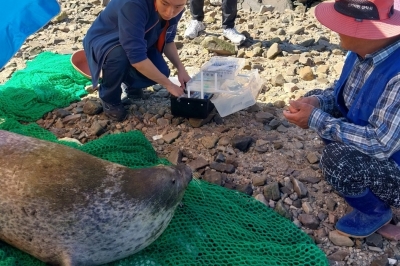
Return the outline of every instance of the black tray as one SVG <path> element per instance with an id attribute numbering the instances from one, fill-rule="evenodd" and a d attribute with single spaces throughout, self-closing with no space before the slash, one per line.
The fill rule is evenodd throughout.
<path id="1" fill-rule="evenodd" d="M 214 109 L 214 105 L 210 100 L 211 97 L 207 99 L 187 98 L 183 97 L 181 98 L 171 97 L 171 111 L 172 115 L 177 116 L 189 118 L 197 118 L 202 119 L 207 118 L 210 112 Z"/>

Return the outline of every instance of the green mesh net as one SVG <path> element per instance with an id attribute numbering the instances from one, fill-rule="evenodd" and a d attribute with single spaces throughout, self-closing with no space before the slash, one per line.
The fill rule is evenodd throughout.
<path id="1" fill-rule="evenodd" d="M 34 121 L 40 118 L 45 113 L 51 111 L 56 108 L 68 106 L 70 102 L 80 100 L 80 97 L 87 94 L 83 86 L 88 83 L 88 79 L 75 70 L 70 63 L 71 55 L 61 55 L 48 52 L 45 52 L 38 55 L 36 59 L 31 61 L 27 62 L 27 67 L 23 70 L 18 71 L 13 74 L 11 79 L 5 84 L 0 86 L 0 115 L 6 115 L 24 121 Z"/>
<path id="2" fill-rule="evenodd" d="M 152 244 L 140 252 L 122 260 L 117 261 L 107 264 L 112 266 L 143 265 L 241 265 L 302 265 L 329 265 L 326 257 L 322 251 L 314 244 L 312 239 L 299 229 L 290 221 L 282 217 L 272 210 L 253 198 L 239 192 L 204 182 L 200 180 L 192 180 L 185 193 L 182 203 L 177 209 L 171 223 L 160 237 Z M 33 123 L 25 125 L 20 124 L 15 118 L 29 118 L 26 114 L 21 115 L 13 108 L 13 112 L 9 117 L 7 112 L 0 115 L 0 129 L 59 143 L 73 147 L 98 157 L 133 168 L 138 168 L 152 166 L 159 164 L 170 164 L 165 160 L 158 157 L 151 144 L 141 132 L 137 131 L 108 135 L 80 146 L 73 142 L 58 141 L 55 135 Z M 25 266 L 45 265 L 44 263 L 27 254 L 0 241 L 0 266 Z M 58 97 L 66 103 L 75 100 L 80 90 L 76 89 L 77 94 L 69 93 L 67 98 L 63 93 L 53 93 L 58 96 L 51 99 L 56 102 Z M 67 56 L 53 55 L 48 57 L 40 56 L 35 60 L 46 60 L 50 58 L 60 57 L 59 61 L 66 60 Z M 44 112 L 49 111 L 42 106 L 51 106 L 41 102 L 35 104 L 30 108 L 37 108 Z M 74 86 L 78 83 L 74 83 L 69 86 L 65 83 L 60 90 Z M 40 111 L 36 110 L 29 110 L 39 116 Z M 20 77 L 17 72 L 10 81 L 16 76 Z M 50 74 L 58 75 L 54 71 Z M 28 68 L 33 65 L 32 61 Z M 65 67 L 59 70 L 64 71 Z"/>

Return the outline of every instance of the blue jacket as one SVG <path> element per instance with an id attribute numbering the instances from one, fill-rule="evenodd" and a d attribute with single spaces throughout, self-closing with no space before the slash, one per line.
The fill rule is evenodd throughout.
<path id="1" fill-rule="evenodd" d="M 353 103 L 349 109 L 345 106 L 343 95 L 343 91 L 346 82 L 357 57 L 357 54 L 351 52 L 347 57 L 342 72 L 342 74 L 336 84 L 334 92 L 336 103 L 340 111 L 349 122 L 362 126 L 369 124 L 368 120 L 376 106 L 378 100 L 390 79 L 392 78 L 400 72 L 400 64 L 398 64 L 398 59 L 400 56 L 400 49 L 397 49 L 394 53 L 383 62 L 380 63 L 373 71 L 362 87 Z M 391 155 L 391 158 L 400 166 L 400 150 Z"/>
<path id="2" fill-rule="evenodd" d="M 131 64 L 137 63 L 146 59 L 148 49 L 156 45 L 158 39 L 162 31 L 159 15 L 155 9 L 154 0 L 112 0 L 96 19 L 88 31 L 83 41 L 83 45 L 91 73 L 93 86 L 97 86 L 101 70 L 106 56 L 111 49 L 119 45 L 123 47 Z M 175 37 L 178 23 L 184 11 L 183 9 L 178 15 L 169 21 L 169 27 L 166 34 L 166 43 L 173 42 Z"/>

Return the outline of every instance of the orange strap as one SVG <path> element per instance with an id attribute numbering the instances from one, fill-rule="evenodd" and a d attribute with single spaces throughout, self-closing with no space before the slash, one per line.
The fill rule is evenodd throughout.
<path id="1" fill-rule="evenodd" d="M 158 39 L 157 44 L 157 48 L 160 53 L 161 53 L 165 42 L 165 38 L 167 29 L 169 25 L 169 21 L 166 21 L 165 25 L 161 33 L 161 34 Z"/>

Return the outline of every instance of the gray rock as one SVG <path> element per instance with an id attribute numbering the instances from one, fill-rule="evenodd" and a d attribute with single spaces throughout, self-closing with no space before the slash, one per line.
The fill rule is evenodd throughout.
<path id="1" fill-rule="evenodd" d="M 259 201 L 264 204 L 264 205 L 269 206 L 268 203 L 265 198 L 263 194 L 257 194 L 255 197 L 255 199 Z"/>
<path id="2" fill-rule="evenodd" d="M 232 140 L 232 145 L 233 147 L 238 149 L 241 151 L 246 152 L 249 148 L 253 141 L 253 140 L 251 137 L 247 136 L 235 136 Z"/>
<path id="3" fill-rule="evenodd" d="M 207 37 L 202 41 L 201 45 L 208 50 L 212 52 L 214 52 L 220 55 L 233 55 L 237 53 L 235 46 L 231 43 L 217 38 L 218 37 Z"/>
<path id="4" fill-rule="evenodd" d="M 286 82 L 282 74 L 280 74 L 276 75 L 276 76 L 272 78 L 271 83 L 275 86 L 283 86 L 285 83 Z"/>
<path id="5" fill-rule="evenodd" d="M 373 266 L 388 266 L 389 264 L 388 260 L 388 256 L 385 254 L 381 256 L 380 257 L 373 260 L 370 265 Z"/>
<path id="6" fill-rule="evenodd" d="M 209 165 L 209 163 L 202 157 L 198 157 L 198 158 L 188 163 L 187 165 L 194 171 L 198 170 L 205 167 Z"/>
<path id="7" fill-rule="evenodd" d="M 307 183 L 314 184 L 318 183 L 321 181 L 321 177 L 313 170 L 308 168 L 307 169 L 300 171 L 298 175 L 296 175 L 296 177 L 299 181 Z"/>
<path id="8" fill-rule="evenodd" d="M 288 131 L 287 127 L 286 127 L 282 124 L 280 125 L 275 129 L 279 132 L 282 133 L 286 133 Z"/>
<path id="9" fill-rule="evenodd" d="M 303 202 L 302 207 L 302 208 L 306 214 L 311 214 L 313 212 L 313 208 L 311 206 L 309 202 Z"/>
<path id="10" fill-rule="evenodd" d="M 227 137 L 224 136 L 220 138 L 218 142 L 219 145 L 225 146 L 229 144 L 230 142 L 231 144 L 231 140 Z"/>
<path id="11" fill-rule="evenodd" d="M 246 183 L 242 184 L 237 184 L 236 189 L 236 190 L 241 192 L 250 196 L 253 194 L 253 190 L 251 184 L 249 183 Z"/>
<path id="12" fill-rule="evenodd" d="M 269 49 L 268 50 L 266 55 L 268 59 L 273 59 L 279 55 L 282 51 L 280 48 L 278 43 L 273 43 Z"/>
<path id="13" fill-rule="evenodd" d="M 315 153 L 311 152 L 312 153 L 308 153 L 307 156 L 307 160 L 308 160 L 310 164 L 314 164 L 318 162 L 319 162 L 319 158 Z"/>
<path id="14" fill-rule="evenodd" d="M 202 138 L 201 142 L 205 148 L 210 149 L 214 148 L 219 139 L 217 136 L 207 136 Z"/>
<path id="15" fill-rule="evenodd" d="M 224 154 L 222 153 L 218 153 L 215 159 L 216 162 L 221 163 L 225 162 L 226 158 Z"/>
<path id="16" fill-rule="evenodd" d="M 281 142 L 275 142 L 274 141 L 273 146 L 275 150 L 279 150 L 283 148 L 283 143 Z"/>
<path id="17" fill-rule="evenodd" d="M 168 162 L 169 160 L 172 164 L 176 165 L 182 162 L 182 153 L 179 147 L 175 147 L 170 153 L 168 157 Z"/>
<path id="18" fill-rule="evenodd" d="M 181 135 L 181 131 L 174 131 L 172 132 L 167 134 L 163 136 L 164 141 L 169 144 L 170 144 L 174 141 Z"/>
<path id="19" fill-rule="evenodd" d="M 82 115 L 80 114 L 76 114 L 72 115 L 69 115 L 67 116 L 62 120 L 64 124 L 72 121 L 76 121 L 80 119 Z"/>
<path id="20" fill-rule="evenodd" d="M 234 165 L 225 163 L 212 162 L 210 165 L 210 168 L 220 172 L 227 173 L 233 173 L 235 172 L 235 168 Z"/>
<path id="21" fill-rule="evenodd" d="M 339 250 L 328 256 L 328 259 L 335 261 L 344 261 L 344 260 L 348 255 L 349 257 L 350 252 L 346 250 Z"/>
<path id="22" fill-rule="evenodd" d="M 310 81 L 314 79 L 315 77 L 313 71 L 310 66 L 306 66 L 304 67 L 299 70 L 299 74 L 300 78 L 306 81 Z"/>
<path id="23" fill-rule="evenodd" d="M 330 211 L 334 211 L 336 207 L 337 203 L 333 198 L 330 197 L 326 199 L 327 210 L 328 209 Z"/>
<path id="24" fill-rule="evenodd" d="M 334 230 L 336 231 L 331 231 L 329 234 L 329 238 L 332 242 L 334 244 L 337 246 L 345 246 L 350 247 L 354 246 L 354 242 L 348 237 L 341 234 L 338 231 Z"/>
<path id="25" fill-rule="evenodd" d="M 257 112 L 255 116 L 255 120 L 262 123 L 268 123 L 276 117 L 272 114 L 268 112 Z"/>
<path id="26" fill-rule="evenodd" d="M 288 219 L 292 219 L 292 215 L 291 214 L 285 206 L 283 202 L 282 201 L 278 201 L 275 207 L 275 211 L 282 216 Z"/>
<path id="27" fill-rule="evenodd" d="M 282 124 L 280 120 L 275 118 L 271 120 L 268 124 L 272 129 L 276 129 Z"/>
<path id="28" fill-rule="evenodd" d="M 251 172 L 255 173 L 259 172 L 264 171 L 264 167 L 260 166 L 253 166 L 250 170 Z"/>
<path id="29" fill-rule="evenodd" d="M 263 186 L 265 184 L 267 177 L 263 175 L 256 175 L 256 176 L 252 178 L 252 182 L 254 186 Z"/>
<path id="30" fill-rule="evenodd" d="M 99 136 L 103 134 L 104 132 L 105 134 L 105 130 L 96 120 L 92 125 L 90 129 L 91 134 L 97 136 Z"/>
<path id="31" fill-rule="evenodd" d="M 208 169 L 210 170 L 206 170 L 203 177 L 203 180 L 208 181 L 206 182 L 212 183 L 218 185 L 222 185 L 223 183 L 223 178 L 222 173 L 215 171 Z"/>
<path id="32" fill-rule="evenodd" d="M 72 114 L 71 112 L 64 109 L 59 108 L 61 109 L 57 109 L 53 111 L 56 116 L 56 117 L 65 118 L 67 116 Z"/>
<path id="33" fill-rule="evenodd" d="M 280 195 L 279 184 L 278 182 L 274 182 L 270 184 L 269 184 L 264 187 L 264 189 L 263 193 L 266 199 L 268 200 L 270 199 L 275 201 L 280 199 Z"/>
<path id="34" fill-rule="evenodd" d="M 374 233 L 366 238 L 366 241 L 365 241 L 368 246 L 379 247 L 379 248 L 383 248 L 383 239 L 381 235 L 376 233 Z"/>
<path id="35" fill-rule="evenodd" d="M 300 198 L 307 196 L 308 191 L 306 186 L 301 182 L 295 178 L 292 178 L 293 188 L 294 190 Z"/>
<path id="36" fill-rule="evenodd" d="M 298 219 L 302 224 L 305 228 L 313 229 L 314 230 L 318 228 L 320 223 L 319 219 L 316 217 L 312 215 L 308 214 L 300 214 L 298 217 Z"/>
<path id="37" fill-rule="evenodd" d="M 328 213 L 326 211 L 320 210 L 322 211 L 319 211 L 317 215 L 319 220 L 323 221 L 328 217 Z"/>
<path id="38" fill-rule="evenodd" d="M 294 200 L 292 204 L 293 206 L 297 208 L 301 208 L 302 204 L 302 201 L 299 199 L 295 200 Z"/>

